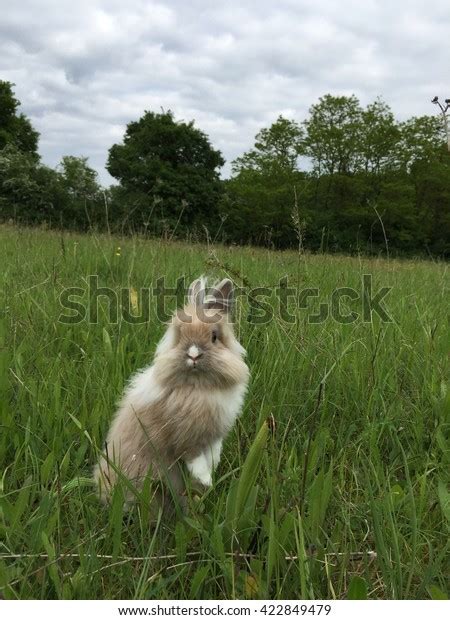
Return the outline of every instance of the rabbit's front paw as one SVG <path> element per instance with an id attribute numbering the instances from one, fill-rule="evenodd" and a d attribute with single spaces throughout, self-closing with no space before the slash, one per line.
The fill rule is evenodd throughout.
<path id="1" fill-rule="evenodd" d="M 204 487 L 209 487 L 212 485 L 211 466 L 208 460 L 204 454 L 202 454 L 197 457 L 191 461 L 187 462 L 187 467 L 193 478 L 200 482 Z"/>

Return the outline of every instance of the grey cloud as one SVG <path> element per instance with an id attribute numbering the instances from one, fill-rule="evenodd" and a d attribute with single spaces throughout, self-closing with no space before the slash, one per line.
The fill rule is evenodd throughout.
<path id="1" fill-rule="evenodd" d="M 448 57 L 445 46 L 450 36 L 450 23 L 447 2 L 412 0 L 402 8 L 386 0 L 366 3 L 298 0 L 268 1 L 230 0 L 224 3 L 130 0 L 127 4 L 116 0 L 78 0 L 77 4 L 66 0 L 26 0 L 3 7 L 0 25 L 0 78 L 14 81 L 23 107 L 41 134 L 40 148 L 44 161 L 55 166 L 64 154 L 87 155 L 105 183 L 111 182 L 104 168 L 108 148 L 122 137 L 126 122 L 138 118 L 145 109 L 172 109 L 178 119 L 195 120 L 230 161 L 252 145 L 255 133 L 282 113 L 302 121 L 311 105 L 324 93 L 356 94 L 364 105 L 380 94 L 390 103 L 397 117 L 433 113 L 428 99 L 435 94 L 448 97 Z"/>

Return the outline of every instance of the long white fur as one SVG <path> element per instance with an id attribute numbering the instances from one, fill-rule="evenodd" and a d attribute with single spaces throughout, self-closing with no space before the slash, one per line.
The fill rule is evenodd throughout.
<path id="1" fill-rule="evenodd" d="M 200 397 L 205 400 L 205 404 L 212 408 L 216 407 L 221 408 L 223 425 L 227 430 L 231 429 L 242 408 L 246 390 L 246 386 L 238 385 L 228 389 L 213 389 L 203 392 Z M 151 365 L 134 375 L 125 393 L 124 400 L 128 400 L 137 408 L 145 408 L 160 399 L 164 393 L 164 389 L 156 380 L 154 376 L 154 367 Z M 212 473 L 219 463 L 222 445 L 222 440 L 213 443 L 201 456 L 186 464 L 191 474 L 205 486 L 211 486 Z"/>

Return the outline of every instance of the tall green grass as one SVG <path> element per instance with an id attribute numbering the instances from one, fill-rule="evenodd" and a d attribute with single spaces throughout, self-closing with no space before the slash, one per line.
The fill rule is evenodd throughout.
<path id="1" fill-rule="evenodd" d="M 0 369 L 0 593 L 6 598 L 374 598 L 437 598 L 445 596 L 448 573 L 449 494 L 448 489 L 449 379 L 447 358 L 446 267 L 443 263 L 305 255 L 249 248 L 202 246 L 154 240 L 85 236 L 3 227 L 0 231 L 2 296 Z M 247 352 L 252 379 L 243 413 L 227 440 L 213 488 L 200 497 L 191 493 L 187 515 L 170 520 L 149 511 L 150 488 L 144 489 L 133 509 L 124 513 L 119 494 L 108 508 L 99 505 L 89 479 L 117 400 L 130 373 L 148 364 L 165 327 L 155 319 L 155 307 L 147 324 L 109 323 L 107 302 L 101 304 L 98 324 L 67 325 L 59 322 L 61 290 L 71 285 L 85 288 L 88 275 L 98 274 L 99 284 L 113 289 L 151 287 L 163 275 L 173 285 L 181 274 L 191 278 L 203 273 L 232 276 L 238 285 L 274 287 L 283 275 L 298 289 L 320 287 L 320 299 L 311 301 L 310 310 L 328 299 L 337 285 L 361 289 L 361 274 L 372 274 L 374 287 L 392 286 L 385 304 L 394 321 L 339 323 L 330 318 L 322 323 L 308 323 L 308 312 L 291 303 L 297 321 L 288 324 L 277 315 L 266 325 L 254 320 L 260 308 L 243 298 L 237 303 L 237 330 Z M 348 310 L 360 311 L 360 302 L 348 302 Z"/>

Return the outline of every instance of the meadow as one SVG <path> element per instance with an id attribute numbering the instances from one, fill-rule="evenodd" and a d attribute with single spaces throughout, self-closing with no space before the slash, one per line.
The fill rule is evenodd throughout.
<path id="1" fill-rule="evenodd" d="M 0 230 L 1 291 L 0 456 L 0 593 L 4 598 L 213 599 L 233 598 L 308 599 L 371 598 L 375 599 L 444 598 L 447 592 L 450 510 L 448 486 L 450 410 L 446 290 L 447 266 L 438 261 L 336 256 L 176 242 L 170 240 L 72 234 L 3 226 Z M 108 299 L 99 300 L 97 320 L 62 322 L 60 295 L 68 286 L 87 291 L 88 276 L 98 275 L 98 286 L 131 290 L 131 309 L 138 312 L 144 303 L 141 287 L 152 288 L 161 276 L 172 287 L 180 276 L 192 279 L 203 273 L 216 277 L 228 276 L 251 293 L 236 302 L 236 329 L 246 350 L 252 378 L 242 415 L 227 440 L 213 487 L 203 494 L 190 493 L 188 513 L 171 519 L 149 511 L 150 486 L 144 487 L 132 509 L 125 513 L 118 493 L 107 508 L 98 502 L 90 477 L 117 401 L 130 374 L 149 363 L 165 327 L 157 316 L 155 296 L 150 296 L 149 321 L 132 323 L 120 312 L 111 318 Z M 382 287 L 391 287 L 382 302 L 391 320 L 362 310 L 362 275 L 371 274 L 373 295 Z M 319 304 L 329 303 L 337 286 L 354 289 L 359 298 L 341 298 L 342 319 L 325 315 Z M 287 320 L 274 291 L 285 276 L 296 292 L 287 305 L 294 320 Z M 274 294 L 263 299 L 254 288 L 267 286 Z M 260 320 L 266 303 L 274 310 L 269 320 Z M 302 291 L 318 287 L 318 295 L 305 300 Z"/>

